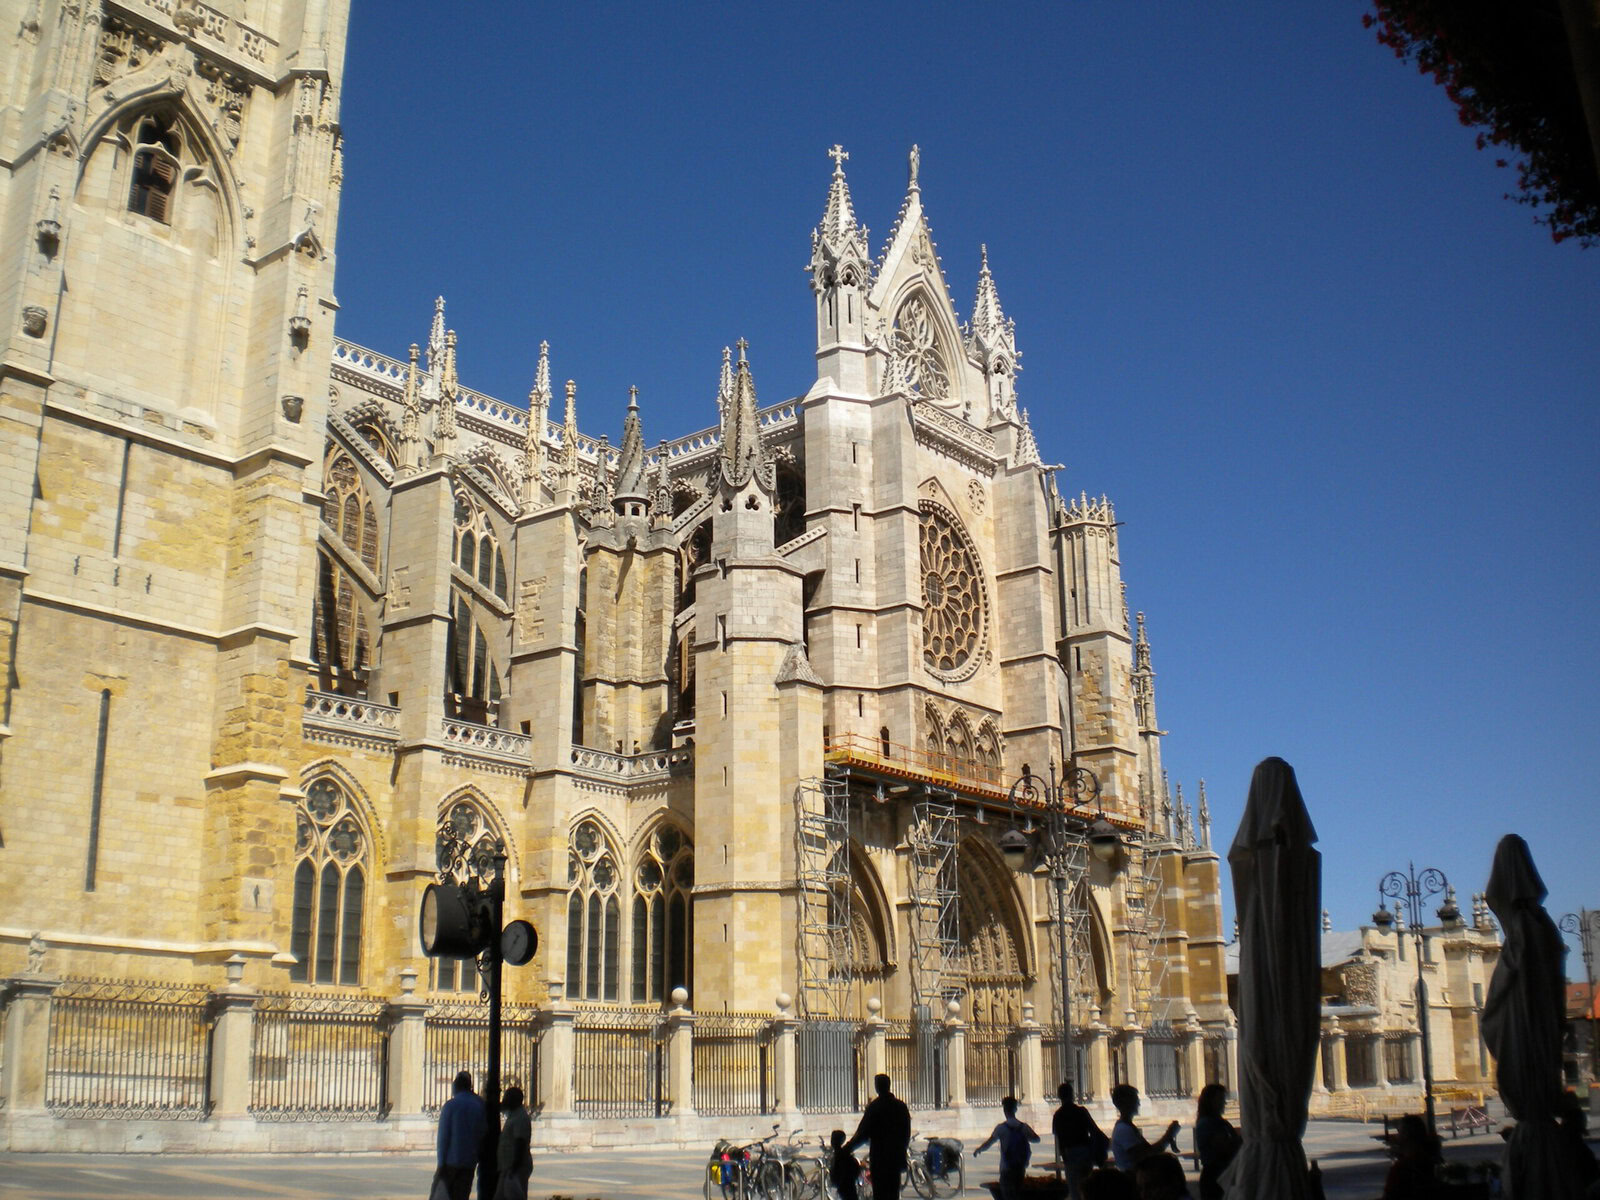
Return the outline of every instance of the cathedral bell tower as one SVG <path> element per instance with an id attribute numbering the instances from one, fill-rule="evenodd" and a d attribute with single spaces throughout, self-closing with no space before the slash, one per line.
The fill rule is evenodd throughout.
<path id="1" fill-rule="evenodd" d="M 697 848 L 694 926 L 696 1011 L 766 1009 L 779 991 L 793 991 L 794 980 L 786 971 L 794 924 L 792 889 L 794 789 L 800 777 L 820 775 L 820 692 L 802 650 L 802 572 L 774 554 L 775 470 L 760 436 L 753 382 L 741 339 L 731 399 L 723 413 L 721 451 L 715 481 L 711 561 L 697 571 L 694 646 L 696 661 L 695 827 Z M 801 747 L 817 761 L 800 762 Z"/>

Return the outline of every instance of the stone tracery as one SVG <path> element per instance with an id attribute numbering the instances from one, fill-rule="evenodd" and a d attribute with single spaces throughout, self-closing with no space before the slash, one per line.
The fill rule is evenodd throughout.
<path id="1" fill-rule="evenodd" d="M 928 670 L 940 678 L 955 681 L 969 677 L 978 667 L 987 622 L 988 601 L 975 548 L 953 516 L 933 502 L 924 500 L 920 506 L 920 564 L 923 580 L 923 660 Z"/>

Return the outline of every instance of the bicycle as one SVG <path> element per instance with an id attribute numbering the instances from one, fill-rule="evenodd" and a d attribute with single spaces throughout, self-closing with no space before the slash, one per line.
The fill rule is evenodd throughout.
<path id="1" fill-rule="evenodd" d="M 790 1132 L 786 1141 L 767 1149 L 761 1178 L 772 1200 L 804 1200 L 820 1166 L 819 1160 L 802 1152 L 804 1145 L 797 1140 L 805 1133 L 801 1127 Z M 819 1192 L 816 1200 L 824 1200 L 824 1194 Z"/>
<path id="2" fill-rule="evenodd" d="M 768 1148 L 779 1135 L 779 1126 L 775 1125 L 772 1135 L 741 1145 L 720 1139 L 715 1145 L 708 1163 L 703 1189 L 704 1200 L 787 1200 L 786 1174 L 781 1155 Z"/>
<path id="3" fill-rule="evenodd" d="M 907 1178 L 921 1200 L 945 1200 L 963 1191 L 965 1185 L 964 1168 L 964 1145 L 959 1139 L 937 1136 L 925 1136 L 926 1145 L 921 1153 L 909 1156 Z"/>

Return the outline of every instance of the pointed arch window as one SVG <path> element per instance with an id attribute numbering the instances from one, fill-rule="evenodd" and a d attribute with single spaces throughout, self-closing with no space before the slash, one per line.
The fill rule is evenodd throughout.
<path id="1" fill-rule="evenodd" d="M 448 633 L 447 662 L 447 690 L 452 716 L 484 724 L 496 712 L 502 689 L 497 662 L 490 652 L 488 636 L 498 636 L 495 631 L 485 631 L 469 598 L 460 591 L 453 591 L 451 605 L 452 618 Z"/>
<path id="2" fill-rule="evenodd" d="M 508 593 L 504 556 L 492 529 L 486 512 L 463 490 L 457 490 L 455 498 L 452 560 L 463 572 L 491 590 L 500 600 L 506 600 Z"/>
<path id="3" fill-rule="evenodd" d="M 986 720 L 979 728 L 976 739 L 975 748 L 976 773 L 979 780 L 992 785 L 1001 784 L 1001 761 L 1000 740 L 992 722 Z"/>
<path id="4" fill-rule="evenodd" d="M 134 144 L 128 210 L 163 224 L 171 224 L 173 193 L 179 173 L 182 139 L 175 115 L 167 111 L 159 111 L 140 118 L 134 131 Z"/>
<path id="5" fill-rule="evenodd" d="M 318 554 L 318 580 L 313 605 L 312 657 L 321 667 L 322 689 L 363 696 L 373 651 L 365 607 L 346 571 L 326 552 Z M 379 568 L 379 538 L 376 508 L 363 486 L 359 472 L 347 452 L 330 444 L 324 475 L 323 522 L 375 575 Z"/>
<path id="6" fill-rule="evenodd" d="M 773 507 L 774 523 L 774 544 L 781 546 L 806 532 L 806 488 L 804 474 L 793 465 L 785 463 L 779 466 L 776 473 L 776 495 Z"/>
<path id="7" fill-rule="evenodd" d="M 635 867 L 632 907 L 632 997 L 638 1004 L 666 1000 L 676 986 L 688 987 L 692 974 L 692 893 L 694 868 L 692 843 L 676 826 L 665 824 L 656 831 Z"/>
<path id="8" fill-rule="evenodd" d="M 901 307 L 896 317 L 892 335 L 891 354 L 894 362 L 903 374 L 907 386 L 923 399 L 945 408 L 950 399 L 950 378 L 945 356 L 941 348 L 935 320 L 929 305 L 921 295 L 913 295 Z"/>
<path id="9" fill-rule="evenodd" d="M 567 968 L 566 989 L 570 999 L 614 1001 L 618 1000 L 618 974 L 621 914 L 619 860 L 609 840 L 596 822 L 585 819 L 574 828 L 569 839 L 569 878 Z"/>
<path id="10" fill-rule="evenodd" d="M 484 809 L 472 800 L 462 799 L 453 804 L 439 818 L 436 837 L 442 841 L 447 831 L 469 847 L 463 862 L 464 872 L 457 872 L 457 878 L 475 878 L 486 882 L 493 878 L 495 852 L 505 844 Z M 478 990 L 478 978 L 474 959 L 429 958 L 430 988 L 442 992 L 471 992 Z"/>
<path id="11" fill-rule="evenodd" d="M 313 780 L 297 808 L 296 861 L 294 876 L 290 950 L 296 961 L 290 968 L 291 981 L 346 986 L 360 985 L 367 875 L 370 869 L 368 836 L 343 787 L 330 777 Z"/>

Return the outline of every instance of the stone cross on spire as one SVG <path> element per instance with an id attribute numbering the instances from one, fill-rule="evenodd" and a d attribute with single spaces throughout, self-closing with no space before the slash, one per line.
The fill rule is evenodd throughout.
<path id="1" fill-rule="evenodd" d="M 836 144 L 826 153 L 835 162 L 835 176 L 843 176 L 842 162 L 849 159 L 849 154 L 840 144 Z"/>
<path id="2" fill-rule="evenodd" d="M 748 343 L 743 337 L 736 344 L 739 354 L 731 402 L 724 411 L 722 425 L 721 472 L 724 481 L 732 488 L 741 488 L 754 476 L 761 487 L 770 489 L 773 484 L 772 464 L 762 443 L 757 413 L 756 394 L 746 355 Z"/>
<path id="3" fill-rule="evenodd" d="M 871 265 L 866 232 L 857 222 L 842 164 L 850 156 L 837 144 L 827 152 L 834 165 L 822 221 L 812 234 L 812 259 L 808 269 L 812 276 L 812 286 L 818 294 L 843 282 L 864 286 L 870 273 Z"/>

